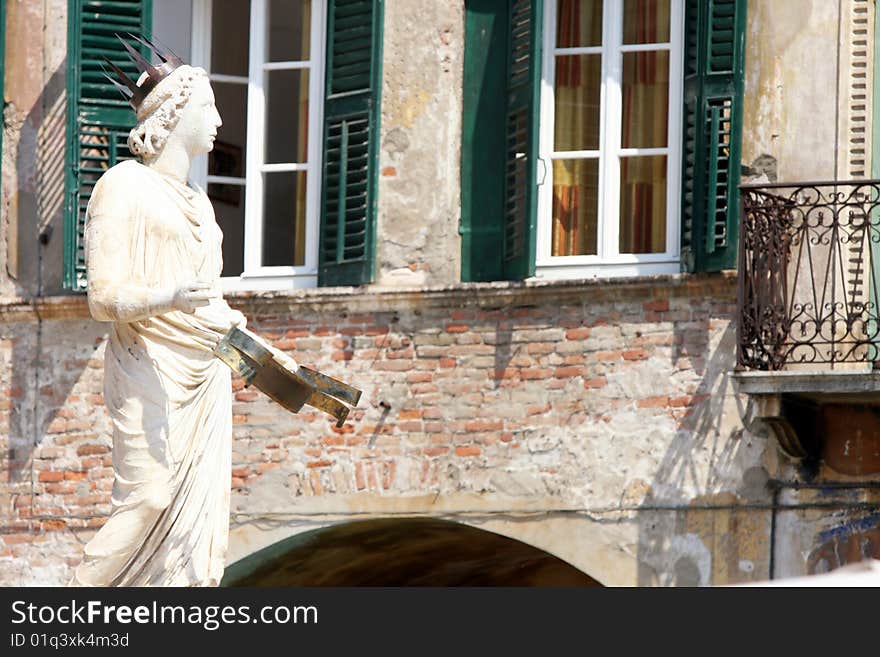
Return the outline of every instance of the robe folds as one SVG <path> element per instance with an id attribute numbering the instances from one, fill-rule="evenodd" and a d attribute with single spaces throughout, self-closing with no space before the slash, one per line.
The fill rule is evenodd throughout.
<path id="1" fill-rule="evenodd" d="M 131 160 L 108 169 L 96 185 L 87 209 L 85 235 L 90 310 L 95 320 L 112 322 L 105 357 L 104 400 L 113 425 L 112 457 L 114 473 L 111 516 L 87 545 L 71 584 L 87 586 L 216 586 L 223 575 L 228 538 L 232 424 L 231 371 L 211 351 L 231 325 L 244 326 L 244 317 L 225 303 L 218 284 L 222 269 L 221 232 L 206 194 Z M 211 302 L 192 313 L 176 310 L 168 303 L 168 293 L 195 281 L 211 284 Z"/>

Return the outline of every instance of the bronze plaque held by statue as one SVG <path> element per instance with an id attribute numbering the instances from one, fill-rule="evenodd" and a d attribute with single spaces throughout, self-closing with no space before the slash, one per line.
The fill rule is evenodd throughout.
<path id="1" fill-rule="evenodd" d="M 253 385 L 282 406 L 296 414 L 305 404 L 319 409 L 336 418 L 338 427 L 342 426 L 351 408 L 356 406 L 361 395 L 361 391 L 343 382 L 311 369 L 298 365 L 295 360 L 273 347 L 257 335 L 243 328 L 232 327 L 215 348 L 214 353 L 244 379 L 246 385 Z"/>

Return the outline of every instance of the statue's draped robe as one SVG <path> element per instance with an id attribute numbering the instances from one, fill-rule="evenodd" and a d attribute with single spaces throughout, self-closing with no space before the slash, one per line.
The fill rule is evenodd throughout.
<path id="1" fill-rule="evenodd" d="M 232 324 L 244 325 L 244 317 L 224 302 L 218 285 L 222 266 L 221 233 L 206 195 L 131 160 L 111 168 L 97 183 L 87 210 L 86 249 L 90 309 L 97 320 L 113 321 L 105 356 L 105 401 L 113 426 L 112 458 L 115 475 L 111 517 L 86 546 L 83 561 L 76 570 L 73 584 L 103 586 L 215 586 L 222 577 L 228 537 L 232 417 L 230 369 L 212 354 L 213 346 Z M 173 309 L 151 317 L 151 302 L 161 290 L 172 290 L 195 281 L 213 284 L 211 303 L 191 314 Z"/>

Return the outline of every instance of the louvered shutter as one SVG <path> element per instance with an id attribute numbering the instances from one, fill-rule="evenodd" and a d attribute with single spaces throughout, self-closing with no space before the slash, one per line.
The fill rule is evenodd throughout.
<path id="1" fill-rule="evenodd" d="M 373 281 L 375 241 L 376 175 L 378 152 L 379 99 L 381 83 L 381 50 L 382 0 L 328 0 L 326 77 L 323 133 L 324 145 L 321 224 L 319 256 L 319 285 L 360 285 Z"/>
<path id="2" fill-rule="evenodd" d="M 85 210 L 94 185 L 103 172 L 120 161 L 132 157 L 126 144 L 129 131 L 135 125 L 135 114 L 116 88 L 105 77 L 102 56 L 106 56 L 135 80 L 139 74 L 115 34 L 151 35 L 151 0 L 71 0 L 69 4 L 68 29 L 67 128 L 64 287 L 74 290 L 85 290 L 86 278 L 83 248 Z"/>
<path id="3" fill-rule="evenodd" d="M 538 147 L 538 130 L 536 113 L 540 75 L 541 0 L 509 0 L 509 28 L 507 82 L 507 102 L 505 114 L 505 162 L 503 196 L 503 257 L 502 268 L 505 279 L 522 279 L 534 274 L 536 210 L 537 192 L 535 184 Z"/>
<path id="4" fill-rule="evenodd" d="M 488 281 L 525 278 L 534 272 L 536 206 L 535 171 L 537 148 L 537 98 L 540 70 L 541 1 L 533 0 L 470 0 L 466 3 L 461 158 L 461 193 L 462 281 Z"/>
<path id="5" fill-rule="evenodd" d="M 688 271 L 714 271 L 735 267 L 739 224 L 739 195 L 746 14 L 746 0 L 686 0 L 685 41 L 682 220 L 682 266 Z"/>

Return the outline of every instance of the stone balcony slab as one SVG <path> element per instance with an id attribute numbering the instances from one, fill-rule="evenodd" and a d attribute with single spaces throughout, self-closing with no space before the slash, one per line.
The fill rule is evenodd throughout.
<path id="1" fill-rule="evenodd" d="M 733 380 L 739 392 L 752 395 L 792 395 L 818 403 L 880 403 L 880 372 L 862 367 L 858 369 L 840 370 L 798 371 L 738 371 L 733 373 Z"/>

